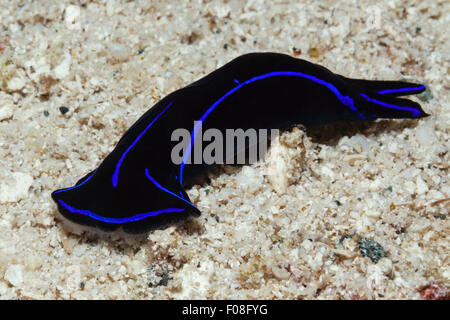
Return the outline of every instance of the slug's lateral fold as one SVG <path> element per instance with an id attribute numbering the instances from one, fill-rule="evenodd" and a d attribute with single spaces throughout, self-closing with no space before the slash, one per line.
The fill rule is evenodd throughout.
<path id="1" fill-rule="evenodd" d="M 120 228 L 126 233 L 133 234 L 145 232 L 185 218 L 191 215 L 197 216 L 201 213 L 190 200 L 184 189 L 199 173 L 208 169 L 212 164 L 186 161 L 194 151 L 194 140 L 200 130 L 214 129 L 218 130 L 225 136 L 225 129 L 274 129 L 287 127 L 296 124 L 322 124 L 338 121 L 360 121 L 381 118 L 419 118 L 427 116 L 418 103 L 397 97 L 423 92 L 426 88 L 422 85 L 398 81 L 373 81 L 347 78 L 336 74 L 321 66 L 283 54 L 269 53 L 253 53 L 239 57 L 201 79 L 165 97 L 143 115 L 124 135 L 113 150 L 103 161 L 98 168 L 78 181 L 75 186 L 53 192 L 52 196 L 61 214 L 69 220 L 83 226 L 99 228 L 104 231 L 114 231 Z M 173 163 L 171 153 L 178 141 L 171 141 L 172 132 L 179 128 L 188 130 L 191 134 L 191 140 L 181 163 Z"/>

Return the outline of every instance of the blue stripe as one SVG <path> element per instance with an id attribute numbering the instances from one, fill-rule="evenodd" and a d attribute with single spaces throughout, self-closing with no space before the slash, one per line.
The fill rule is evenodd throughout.
<path id="1" fill-rule="evenodd" d="M 78 185 L 77 185 L 67 188 L 56 191 L 53 193 L 56 194 L 62 192 L 67 191 L 80 187 L 90 180 L 93 176 L 95 173 L 97 169 L 95 170 L 94 171 L 90 176 L 81 183 Z"/>
<path id="2" fill-rule="evenodd" d="M 124 160 L 124 159 L 127 154 L 137 143 L 146 132 L 153 124 L 166 110 L 166 109 L 170 107 L 173 101 L 166 106 L 166 107 L 163 111 L 154 118 L 151 122 L 139 135 L 134 141 L 126 150 L 122 155 L 117 164 L 114 172 L 112 176 L 112 183 L 113 187 L 116 187 L 118 183 L 118 177 L 121 165 Z"/>
<path id="3" fill-rule="evenodd" d="M 65 208 L 72 213 L 76 213 L 84 215 L 96 220 L 102 221 L 107 223 L 118 224 L 130 222 L 139 221 L 149 217 L 155 216 L 162 213 L 179 212 L 185 211 L 184 209 L 178 208 L 170 208 L 149 212 L 134 215 L 134 216 L 123 218 L 115 218 L 103 217 L 98 215 L 94 213 L 89 210 L 83 210 L 72 207 L 61 200 L 58 200 L 61 205 Z"/>
<path id="4" fill-rule="evenodd" d="M 387 103 L 368 97 L 366 94 L 360 93 L 360 95 L 368 101 L 380 105 L 380 106 L 388 108 L 401 110 L 408 111 L 412 112 L 412 116 L 415 117 L 420 115 L 420 111 L 412 107 L 404 107 L 391 104 Z"/>
<path id="5" fill-rule="evenodd" d="M 384 94 L 402 92 L 415 91 L 419 91 L 427 88 L 425 87 L 427 86 L 423 85 L 419 87 L 413 87 L 394 89 L 389 89 L 383 90 L 376 92 L 379 94 Z"/>
<path id="6" fill-rule="evenodd" d="M 190 202 L 167 189 L 163 187 L 152 177 L 150 175 L 148 171 L 148 168 L 145 169 L 145 174 L 150 181 L 157 187 L 162 190 L 180 199 L 187 203 L 193 207 L 197 209 L 197 207 Z"/>

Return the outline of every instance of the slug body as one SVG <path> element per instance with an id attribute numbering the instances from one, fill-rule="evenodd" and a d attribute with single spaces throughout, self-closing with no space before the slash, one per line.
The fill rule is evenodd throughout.
<path id="1" fill-rule="evenodd" d="M 396 96 L 421 93 L 426 86 L 398 81 L 375 81 L 351 79 L 335 74 L 321 66 L 285 55 L 272 53 L 254 53 L 241 56 L 201 79 L 165 97 L 143 115 L 123 136 L 114 149 L 103 161 L 98 168 L 84 177 L 73 187 L 53 191 L 52 196 L 61 214 L 67 219 L 80 225 L 97 228 L 103 231 L 111 232 L 121 228 L 124 233 L 138 234 L 193 215 L 197 217 L 201 213 L 190 201 L 184 189 L 199 173 L 207 169 L 213 164 L 200 163 L 194 164 L 186 160 L 194 153 L 194 141 L 200 130 L 215 129 L 225 134 L 225 129 L 265 129 L 282 128 L 297 124 L 321 124 L 338 121 L 360 121 L 381 118 L 420 118 L 427 115 L 417 103 Z M 172 151 L 179 141 L 172 141 L 172 133 L 179 128 L 188 130 L 191 134 L 191 140 L 183 155 L 183 161 L 177 164 L 172 161 Z"/>

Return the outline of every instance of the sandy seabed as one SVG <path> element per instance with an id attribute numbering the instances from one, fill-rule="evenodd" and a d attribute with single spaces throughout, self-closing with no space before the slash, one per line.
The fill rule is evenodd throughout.
<path id="1" fill-rule="evenodd" d="M 446 1 L 266 1 L 13 1 L 0 0 L 0 299 L 366 299 L 433 299 L 449 297 L 449 111 L 449 44 L 450 3 Z M 69 186 L 97 166 L 112 149 L 126 129 L 161 98 L 212 71 L 241 54 L 259 51 L 286 53 L 319 64 L 347 77 L 392 80 L 400 79 L 427 84 L 430 90 L 415 98 L 431 116 L 420 120 L 383 120 L 368 124 L 345 124 L 314 128 L 297 128 L 284 133 L 277 148 L 283 154 L 275 175 L 266 176 L 264 162 L 238 168 L 225 168 L 211 176 L 210 184 L 196 185 L 187 192 L 203 216 L 180 225 L 150 233 L 147 238 L 136 243 L 98 239 L 66 232 L 56 217 L 56 207 L 49 196 L 52 190 Z"/>

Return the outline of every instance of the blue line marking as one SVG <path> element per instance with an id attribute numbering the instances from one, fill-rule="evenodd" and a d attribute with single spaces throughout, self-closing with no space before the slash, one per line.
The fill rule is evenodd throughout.
<path id="1" fill-rule="evenodd" d="M 190 202 L 167 189 L 163 187 L 152 177 L 150 175 L 148 171 L 148 168 L 145 169 L 145 174 L 148 179 L 157 187 L 162 190 L 180 199 L 189 204 L 193 207 L 197 209 L 198 209 L 197 207 Z"/>
<path id="2" fill-rule="evenodd" d="M 360 93 L 360 95 L 368 101 L 371 102 L 378 104 L 383 107 L 394 109 L 403 110 L 412 112 L 412 116 L 415 117 L 419 116 L 420 115 L 420 111 L 412 107 L 404 107 L 391 104 L 387 103 L 368 97 L 366 94 Z"/>
<path id="3" fill-rule="evenodd" d="M 423 85 L 419 87 L 413 87 L 394 89 L 389 89 L 383 90 L 376 92 L 379 94 L 384 94 L 401 92 L 416 91 L 422 90 L 427 88 L 425 87 L 427 86 Z"/>
<path id="4" fill-rule="evenodd" d="M 58 200 L 60 204 L 72 213 L 76 213 L 88 216 L 93 219 L 101 221 L 108 223 L 118 224 L 137 221 L 153 216 L 163 213 L 176 212 L 181 212 L 185 209 L 177 208 L 170 208 L 149 212 L 134 215 L 134 216 L 123 218 L 115 218 L 103 217 L 98 215 L 94 213 L 89 210 L 83 210 L 74 208 L 67 204 L 62 200 Z"/>
<path id="5" fill-rule="evenodd" d="M 254 77 L 244 82 L 240 83 L 235 87 L 227 92 L 220 98 L 209 108 L 207 110 L 198 121 L 193 130 L 191 137 L 191 142 L 186 151 L 183 157 L 183 159 L 180 165 L 180 185 L 182 185 L 183 179 L 183 172 L 185 164 L 191 152 L 195 138 L 197 135 L 201 124 L 206 118 L 224 99 L 232 94 L 244 86 L 256 81 L 264 79 L 269 77 L 286 75 L 289 76 L 296 76 L 305 78 L 313 81 L 317 83 L 325 86 L 334 93 L 337 97 L 343 104 L 347 106 L 353 111 L 358 112 L 361 118 L 365 118 L 358 110 L 353 104 L 353 100 L 348 96 L 342 95 L 334 85 L 311 75 L 299 72 L 287 71 L 275 71 L 269 73 Z"/>
<path id="6" fill-rule="evenodd" d="M 53 193 L 55 194 L 66 191 L 74 189 L 80 187 L 90 180 L 93 176 L 95 173 L 97 169 L 95 170 L 94 170 L 90 176 L 81 183 L 78 185 L 77 185 L 67 188 L 56 191 Z"/>
<path id="7" fill-rule="evenodd" d="M 154 118 L 151 122 L 139 135 L 134 141 L 126 150 L 122 155 L 117 164 L 114 172 L 112 176 L 112 184 L 114 188 L 117 186 L 118 182 L 118 177 L 121 165 L 124 160 L 124 159 L 127 154 L 137 143 L 146 132 L 161 115 L 172 105 L 173 101 L 167 105 L 163 111 Z"/>

